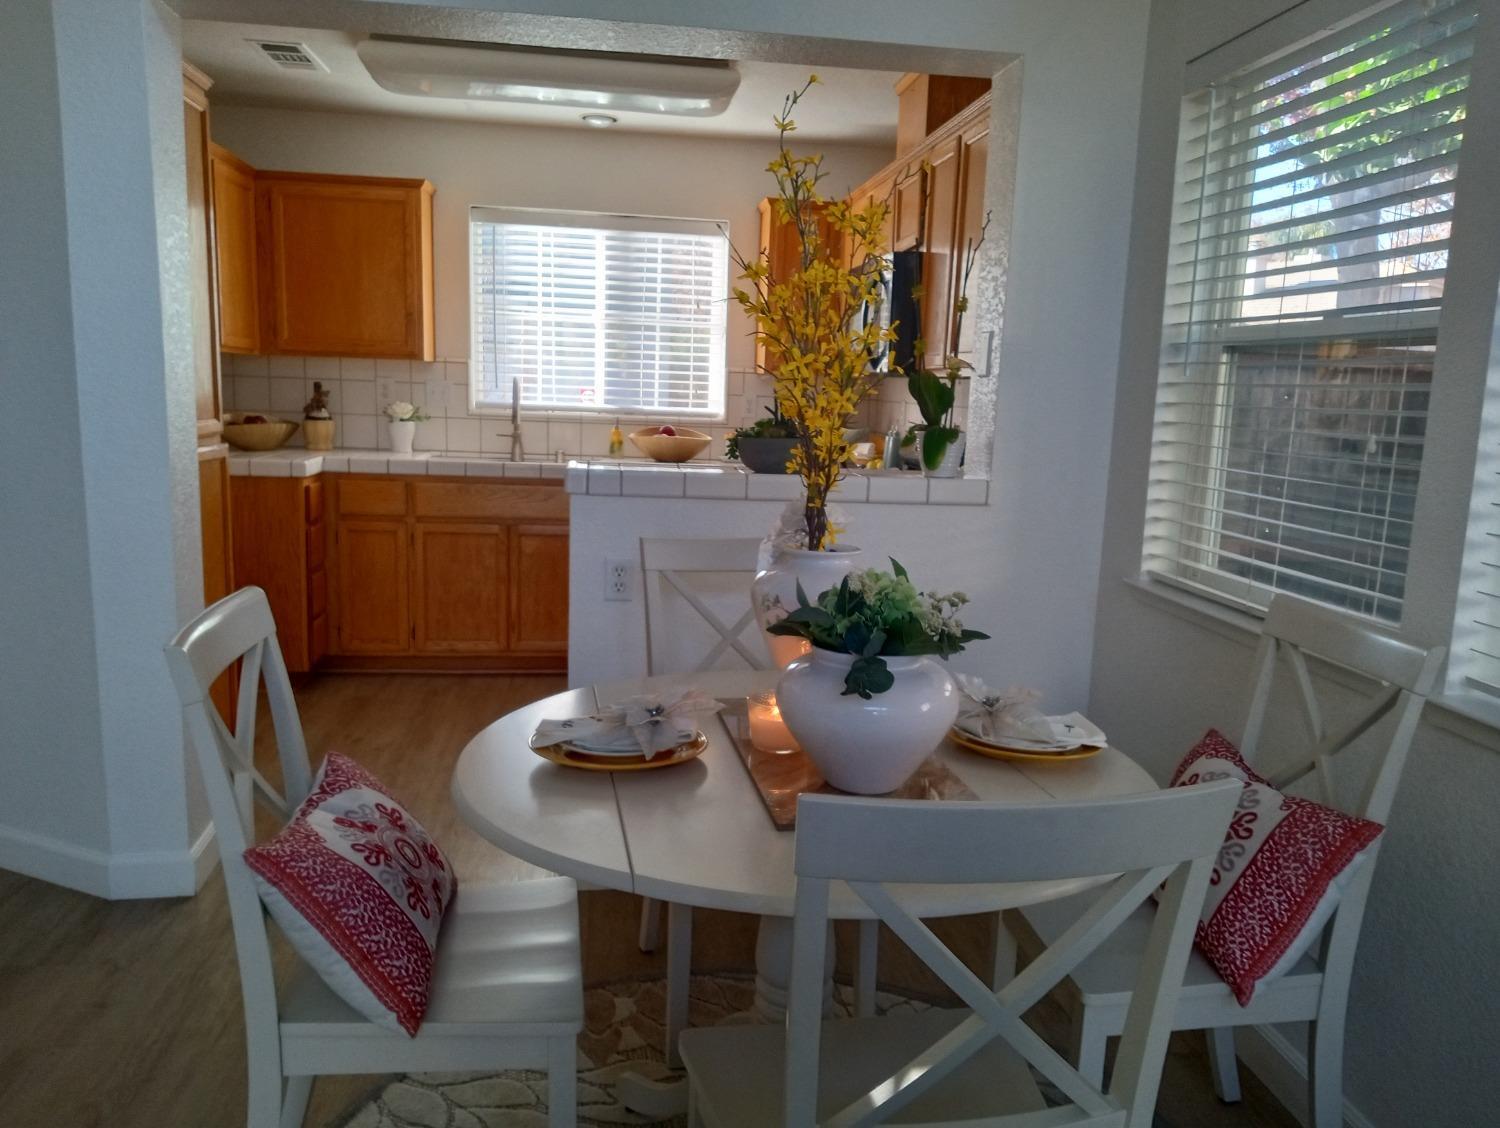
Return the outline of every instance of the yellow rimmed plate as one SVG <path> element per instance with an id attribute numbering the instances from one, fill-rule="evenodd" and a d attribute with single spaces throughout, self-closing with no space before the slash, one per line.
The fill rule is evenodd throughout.
<path id="1" fill-rule="evenodd" d="M 965 749 L 990 758 L 1041 763 L 1071 762 L 1086 759 L 1096 755 L 1102 750 L 1103 745 L 1092 746 L 1088 745 L 1064 752 L 1049 752 L 1005 747 L 978 740 L 954 726 L 948 737 L 956 744 Z"/>
<path id="2" fill-rule="evenodd" d="M 533 746 L 532 750 L 541 757 L 562 766 L 589 771 L 616 772 L 651 770 L 679 764 L 699 757 L 708 748 L 707 736 L 700 731 L 693 740 L 678 746 L 649 760 L 642 755 L 630 756 L 589 753 L 567 742 L 551 745 Z"/>

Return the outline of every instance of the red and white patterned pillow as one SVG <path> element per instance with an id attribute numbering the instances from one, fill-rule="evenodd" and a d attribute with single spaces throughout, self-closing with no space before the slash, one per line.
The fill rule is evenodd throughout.
<path id="1" fill-rule="evenodd" d="M 1258 986 L 1289 970 L 1305 953 L 1326 924 L 1368 848 L 1384 829 L 1381 825 L 1275 789 L 1245 762 L 1235 744 L 1211 728 L 1174 771 L 1171 786 L 1186 786 L 1215 779 L 1238 778 L 1245 784 L 1216 862 L 1196 933 L 1197 945 L 1244 1006 L 1250 1002 Z"/>
<path id="2" fill-rule="evenodd" d="M 438 933 L 458 886 L 450 864 L 423 828 L 371 773 L 346 756 L 329 752 L 308 796 L 287 826 L 274 837 L 245 851 L 244 855 L 264 904 L 295 949 L 337 994 L 367 1018 L 383 1026 L 415 1035 L 426 1011 Z"/>

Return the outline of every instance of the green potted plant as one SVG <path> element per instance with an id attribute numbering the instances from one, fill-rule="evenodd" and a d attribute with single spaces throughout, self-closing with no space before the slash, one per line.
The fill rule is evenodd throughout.
<path id="1" fill-rule="evenodd" d="M 766 407 L 766 417 L 732 431 L 726 440 L 726 459 L 741 461 L 748 470 L 758 473 L 787 474 L 792 454 L 798 442 L 795 426 L 781 415 L 775 406 Z"/>
<path id="2" fill-rule="evenodd" d="M 903 441 L 903 447 L 911 445 L 926 473 L 933 477 L 957 477 L 962 463 L 966 437 L 957 424 L 955 413 L 958 382 L 973 366 L 955 354 L 944 351 L 941 373 L 921 368 L 908 374 L 908 390 L 924 421 L 911 427 Z M 977 240 L 971 240 L 966 252 L 959 291 L 954 302 L 949 342 L 959 341 L 963 318 L 968 307 L 967 288 L 990 218 L 987 212 Z M 919 358 L 925 352 L 923 342 L 918 341 L 915 352 Z M 919 287 L 914 293 L 919 309 L 919 322 L 922 293 Z"/>
<path id="3" fill-rule="evenodd" d="M 896 789 L 940 743 L 957 718 L 960 696 L 951 676 L 933 658 L 946 659 L 987 634 L 966 628 L 956 614 L 968 601 L 962 592 L 939 594 L 916 590 L 905 569 L 893 558 L 890 570 L 855 570 L 810 602 L 799 584 L 797 608 L 766 629 L 774 635 L 799 637 L 813 648 L 786 666 L 777 688 L 777 703 L 791 732 L 829 784 L 859 794 L 880 794 Z"/>

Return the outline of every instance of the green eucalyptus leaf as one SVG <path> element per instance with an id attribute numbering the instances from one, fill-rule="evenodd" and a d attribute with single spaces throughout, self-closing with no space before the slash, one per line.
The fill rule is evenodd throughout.
<path id="1" fill-rule="evenodd" d="M 845 678 L 845 689 L 841 695 L 857 695 L 866 700 L 870 699 L 874 694 L 886 692 L 894 685 L 894 678 L 883 659 L 877 656 L 856 658 Z"/>

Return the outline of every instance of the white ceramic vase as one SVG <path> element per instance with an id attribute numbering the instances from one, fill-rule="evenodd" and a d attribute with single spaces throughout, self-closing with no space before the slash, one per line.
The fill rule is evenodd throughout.
<path id="1" fill-rule="evenodd" d="M 863 550 L 852 546 L 838 546 L 828 551 L 782 548 L 776 550 L 770 566 L 758 572 L 751 585 L 753 608 L 775 666 L 781 668 L 810 649 L 809 642 L 794 636 L 778 636 L 767 633 L 767 629 L 798 606 L 796 588 L 799 581 L 809 600 L 815 600 L 821 592 L 838 585 L 843 577 L 860 565 Z"/>
<path id="2" fill-rule="evenodd" d="M 961 431 L 957 438 L 949 443 L 939 464 L 936 468 L 925 470 L 926 476 L 936 478 L 954 478 L 959 476 L 966 443 L 966 435 Z"/>
<path id="3" fill-rule="evenodd" d="M 412 454 L 416 423 L 410 420 L 404 421 L 388 421 L 391 453 L 399 454 Z"/>
<path id="4" fill-rule="evenodd" d="M 857 794 L 885 794 L 900 786 L 941 742 L 959 715 L 959 695 L 953 680 L 938 660 L 925 656 L 884 658 L 895 680 L 891 689 L 865 700 L 856 695 L 843 695 L 845 677 L 855 656 L 815 649 L 785 667 L 777 686 L 777 702 L 786 725 L 828 783 L 841 790 Z"/>

